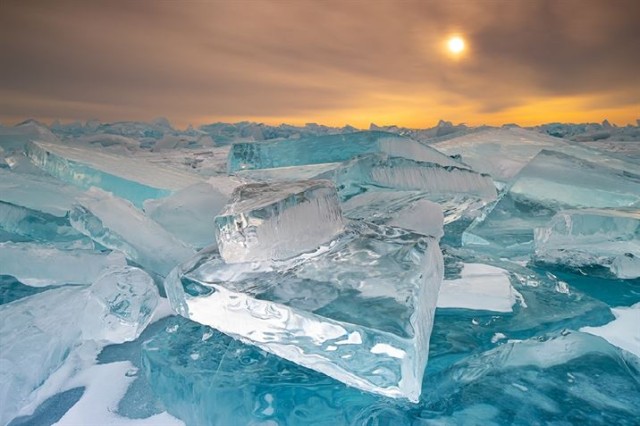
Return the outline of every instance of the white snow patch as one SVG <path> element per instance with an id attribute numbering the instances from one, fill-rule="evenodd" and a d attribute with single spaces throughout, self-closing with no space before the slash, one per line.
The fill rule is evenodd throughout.
<path id="1" fill-rule="evenodd" d="M 630 307 L 622 307 L 612 308 L 612 312 L 616 319 L 600 327 L 582 327 L 580 331 L 592 334 L 603 338 L 613 345 L 636 355 L 640 358 L 640 303 L 636 303 Z"/>
<path id="2" fill-rule="evenodd" d="M 476 263 L 463 264 L 461 278 L 453 280 L 444 280 L 439 295 L 437 308 L 456 308 L 502 312 L 512 312 L 517 298 L 523 298 L 511 285 L 508 272 L 500 268 L 488 265 Z M 523 299 L 522 304 L 526 306 Z"/>

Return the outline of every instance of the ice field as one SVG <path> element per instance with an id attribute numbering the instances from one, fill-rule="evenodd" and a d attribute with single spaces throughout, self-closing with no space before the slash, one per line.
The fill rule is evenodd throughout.
<path id="1" fill-rule="evenodd" d="M 165 120 L 150 122 L 43 124 L 31 121 L 0 129 L 0 425 L 349 425 L 638 424 L 640 417 L 640 132 L 637 127 L 551 125 L 536 127 L 467 128 L 442 121 L 435 129 L 416 130 L 373 126 L 368 131 L 320 126 L 265 126 L 252 123 L 216 124 L 177 131 Z"/>

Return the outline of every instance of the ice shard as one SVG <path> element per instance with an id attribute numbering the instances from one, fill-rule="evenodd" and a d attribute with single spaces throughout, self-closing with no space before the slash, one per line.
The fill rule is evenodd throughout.
<path id="1" fill-rule="evenodd" d="M 321 136 L 303 139 L 289 139 L 257 142 L 235 143 L 229 153 L 228 168 L 229 172 L 233 173 L 244 170 L 266 169 L 342 162 L 367 153 L 384 153 L 394 156 L 435 163 L 445 166 L 461 166 L 458 162 L 426 145 L 408 138 L 389 133 L 377 131 L 368 131 L 345 134 Z"/>
<path id="2" fill-rule="evenodd" d="M 534 229 L 544 226 L 558 211 L 582 208 L 637 208 L 640 204 L 640 175 L 625 171 L 614 169 L 556 152 L 543 150 L 521 171 L 505 195 L 482 217 L 476 220 L 466 231 L 463 236 L 463 244 L 503 255 L 530 255 L 533 249 Z"/>
<path id="3" fill-rule="evenodd" d="M 198 249 L 216 243 L 215 234 L 214 217 L 219 214 L 227 202 L 229 198 L 208 183 L 198 183 L 178 191 L 167 198 L 154 200 L 147 200 L 144 204 L 145 214 L 183 241 Z"/>
<path id="4" fill-rule="evenodd" d="M 72 228 L 67 217 L 59 217 L 7 203 L 0 202 L 0 231 L 3 231 L 5 235 L 5 241 L 32 241 L 45 242 L 63 248 L 93 248 L 93 242 L 89 239 Z"/>
<path id="5" fill-rule="evenodd" d="M 313 254 L 264 265 L 252 263 L 226 264 L 216 250 L 202 251 L 194 258 L 172 272 L 164 283 L 173 308 L 182 315 L 254 344 L 267 351 L 304 366 L 324 373 L 356 388 L 392 397 L 406 398 L 415 402 L 420 395 L 422 378 L 427 359 L 434 313 L 443 272 L 442 256 L 437 239 L 396 228 L 354 222 L 340 237 Z"/>
<path id="6" fill-rule="evenodd" d="M 159 294 L 153 279 L 141 269 L 129 266 L 109 269 L 99 276 L 88 290 L 89 294 L 81 320 L 82 334 L 84 339 L 102 341 L 112 343 L 120 343 L 135 340 L 151 321 L 151 317 L 158 304 Z"/>
<path id="7" fill-rule="evenodd" d="M 13 276 L 25 284 L 38 287 L 42 286 L 72 284 L 91 284 L 108 268 L 126 266 L 126 259 L 120 252 L 103 253 L 90 250 L 65 250 L 33 243 L 0 243 L 0 274 Z"/>
<path id="8" fill-rule="evenodd" d="M 601 267 L 609 270 L 620 278 L 636 278 L 640 276 L 633 274 L 633 270 L 640 271 L 640 209 L 626 210 L 584 209 L 580 210 L 568 210 L 557 213 L 545 226 L 535 229 L 534 234 L 535 251 L 533 259 L 538 263 L 559 265 L 576 269 L 594 267 Z"/>
<path id="9" fill-rule="evenodd" d="M 331 182 L 324 180 L 310 180 L 293 182 L 248 184 L 237 188 L 232 195 L 232 200 L 215 219 L 217 241 L 221 256 L 228 263 L 277 260 L 281 260 L 298 255 L 303 252 L 310 251 L 331 240 L 345 228 L 335 187 Z"/>
<path id="10" fill-rule="evenodd" d="M 198 178 L 169 167 L 160 167 L 148 161 L 142 159 L 116 155 L 96 149 L 89 149 L 75 146 L 37 142 L 28 143 L 26 153 L 35 164 L 55 177 L 84 189 L 94 186 L 113 193 L 117 196 L 128 200 L 141 209 L 145 200 L 164 197 L 177 190 L 198 182 Z"/>
<path id="11" fill-rule="evenodd" d="M 490 176 L 481 174 L 459 165 L 448 165 L 444 166 L 440 164 L 390 156 L 383 154 L 371 154 L 350 161 L 324 176 L 330 177 L 335 181 L 342 199 L 348 199 L 363 192 L 375 190 L 420 191 L 435 197 L 442 195 L 466 195 L 480 197 L 489 201 L 496 199 L 497 194 L 496 189 Z"/>
<path id="12" fill-rule="evenodd" d="M 167 275 L 173 267 L 188 259 L 194 254 L 194 250 L 168 232 L 158 224 L 147 217 L 130 203 L 111 194 L 96 188 L 91 188 L 83 197 L 79 197 L 78 204 L 74 206 L 69 215 L 72 226 L 80 232 L 88 236 L 103 246 L 124 253 L 127 258 L 163 277 Z"/>

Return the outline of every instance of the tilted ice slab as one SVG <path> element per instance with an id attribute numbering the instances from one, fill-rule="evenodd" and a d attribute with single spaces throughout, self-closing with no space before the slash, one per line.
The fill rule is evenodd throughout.
<path id="1" fill-rule="evenodd" d="M 241 170 L 264 169 L 330 163 L 339 163 L 363 154 L 372 153 L 384 153 L 394 156 L 435 163 L 446 166 L 461 166 L 458 162 L 428 146 L 414 140 L 388 133 L 376 131 L 368 131 L 346 134 L 322 136 L 305 139 L 291 139 L 257 142 L 235 143 L 229 154 L 228 169 L 231 174 Z"/>
<path id="2" fill-rule="evenodd" d="M 79 197 L 79 203 L 73 207 L 69 215 L 72 226 L 79 231 L 105 247 L 122 252 L 129 259 L 163 277 L 167 275 L 175 266 L 190 258 L 194 254 L 194 250 L 178 239 L 152 220 L 147 217 L 129 202 L 97 188 L 91 188 L 83 197 Z"/>
<path id="3" fill-rule="evenodd" d="M 434 144 L 434 148 L 448 155 L 460 155 L 464 163 L 481 172 L 490 174 L 496 181 L 509 182 L 514 177 L 542 150 L 551 150 L 559 152 L 616 169 L 640 174 L 640 165 L 636 162 L 630 162 L 625 158 L 603 153 L 565 140 L 549 136 L 538 132 L 517 128 L 502 128 L 476 132 Z"/>
<path id="4" fill-rule="evenodd" d="M 194 258 L 172 272 L 164 284 L 173 307 L 180 314 L 256 345 L 265 350 L 306 367 L 319 371 L 357 388 L 392 397 L 404 397 L 416 402 L 420 394 L 436 303 L 443 273 L 442 256 L 437 239 L 394 228 L 355 223 L 341 236 L 313 254 L 308 254 L 283 262 L 226 264 L 217 251 L 202 251 Z"/>
<path id="5" fill-rule="evenodd" d="M 321 175 L 335 182 L 342 200 L 343 211 L 348 218 L 363 219 L 377 223 L 404 227 L 420 232 L 420 221 L 427 223 L 427 218 L 420 219 L 420 210 L 426 213 L 430 210 L 424 208 L 434 202 L 441 206 L 438 210 L 445 210 L 445 223 L 450 223 L 496 199 L 496 189 L 490 177 L 462 167 L 452 166 L 443 166 L 433 163 L 422 162 L 379 154 L 369 154 L 348 162 L 332 171 Z"/>
<path id="6" fill-rule="evenodd" d="M 198 178 L 171 168 L 157 166 L 149 162 L 126 156 L 115 155 L 96 149 L 87 149 L 76 146 L 65 145 L 42 142 L 33 142 L 28 144 L 26 152 L 34 163 L 55 177 L 85 189 L 95 186 L 128 200 L 141 209 L 145 199 L 162 198 L 177 190 L 198 182 Z"/>
<path id="7" fill-rule="evenodd" d="M 281 260 L 295 256 L 303 252 L 313 250 L 332 239 L 345 228 L 335 187 L 330 181 L 322 180 L 303 181 L 276 183 L 259 183 L 240 186 L 234 191 L 231 201 L 215 219 L 217 240 L 220 253 L 223 259 L 229 263 L 276 260 Z"/>
<path id="8" fill-rule="evenodd" d="M 463 235 L 463 245 L 494 251 L 502 255 L 529 255 L 533 248 L 534 228 L 543 227 L 558 211 L 579 208 L 638 208 L 640 204 L 640 174 L 614 169 L 556 152 L 542 150 L 519 174 L 508 191 L 493 208 L 471 225 Z"/>
<path id="9" fill-rule="evenodd" d="M 4 231 L 6 240 L 9 241 L 37 241 L 55 245 L 59 247 L 76 248 L 93 248 L 94 245 L 92 241 L 72 228 L 67 218 L 54 216 L 49 214 L 3 202 L 0 201 L 0 231 Z"/>
<path id="10" fill-rule="evenodd" d="M 87 250 L 62 250 L 57 248 L 30 243 L 7 243 L 0 243 L 0 274 L 13 276 L 21 282 L 28 285 L 37 287 L 42 286 L 72 284 L 91 284 L 108 268 L 126 266 L 125 256 L 118 252 L 104 253 Z"/>
<path id="11" fill-rule="evenodd" d="M 15 173 L 0 169 L 0 201 L 17 206 L 23 207 L 58 217 L 64 217 L 74 203 L 76 198 L 81 192 L 74 188 L 50 178 L 28 174 Z"/>
<path id="12" fill-rule="evenodd" d="M 202 182 L 190 186 L 178 191 L 167 198 L 145 201 L 144 206 L 145 213 L 167 230 L 183 241 L 195 248 L 202 248 L 215 243 L 215 228 L 213 218 L 223 209 L 229 198 L 216 189 L 210 183 Z"/>
<path id="13" fill-rule="evenodd" d="M 383 154 L 371 154 L 350 161 L 333 171 L 322 175 L 335 181 L 342 199 L 348 199 L 358 194 L 371 190 L 385 190 L 418 191 L 425 192 L 432 196 L 461 194 L 480 197 L 490 201 L 496 199 L 497 194 L 496 189 L 490 176 L 481 174 L 459 165 L 455 166 L 449 165 L 444 166 L 440 164 L 390 156 Z"/>
<path id="14" fill-rule="evenodd" d="M 620 278 L 637 278 L 640 274 L 640 209 L 626 210 L 585 209 L 560 211 L 545 226 L 534 229 L 535 247 L 534 260 L 539 263 L 558 264 L 574 268 L 597 266 L 608 268 Z"/>

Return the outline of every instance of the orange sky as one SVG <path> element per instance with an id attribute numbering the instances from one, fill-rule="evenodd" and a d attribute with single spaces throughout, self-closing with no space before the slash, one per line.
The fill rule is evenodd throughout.
<path id="1" fill-rule="evenodd" d="M 579 122 L 608 120 L 621 125 L 640 119 L 640 2 L 635 0 L 389 1 L 316 1 L 294 0 L 264 1 L 74 1 L 52 2 L 4 0 L 0 6 L 0 123 L 15 123 L 31 117 L 42 120 L 149 120 L 163 115 L 179 126 L 224 121 L 258 121 L 271 124 L 316 122 L 331 125 L 394 124 L 411 127 L 432 127 L 440 118 L 472 125 L 514 123 L 528 125 L 554 121 Z M 454 33 L 464 36 L 468 48 L 457 60 L 445 51 L 446 39 Z"/>

